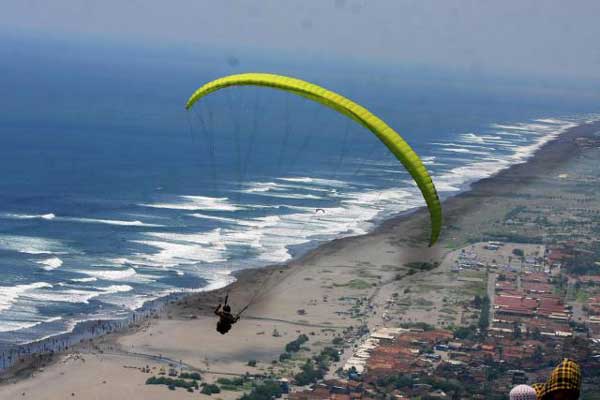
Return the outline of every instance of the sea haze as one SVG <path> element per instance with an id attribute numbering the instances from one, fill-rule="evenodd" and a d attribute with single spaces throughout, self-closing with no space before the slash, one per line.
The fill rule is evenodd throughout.
<path id="1" fill-rule="evenodd" d="M 401 166 L 370 133 L 336 113 L 301 98 L 264 89 L 232 89 L 213 94 L 187 114 L 183 109 L 186 98 L 202 83 L 219 76 L 249 69 L 286 73 L 313 80 L 362 103 L 398 130 L 423 158 L 443 198 L 466 189 L 470 183 L 530 157 L 538 147 L 570 127 L 598 117 L 584 111 L 576 112 L 557 103 L 548 106 L 526 99 L 507 98 L 478 90 L 428 82 L 421 76 L 407 84 L 407 79 L 375 78 L 366 73 L 332 71 L 331 66 L 321 74 L 314 65 L 248 60 L 233 69 L 222 54 L 192 56 L 173 50 L 167 53 L 131 52 L 105 45 L 99 54 L 80 45 L 50 42 L 43 47 L 33 42 L 5 40 L 0 78 L 2 93 L 13 93 L 0 100 L 0 169 L 0 340 L 6 343 L 20 343 L 71 329 L 78 320 L 119 317 L 149 300 L 174 292 L 204 290 L 225 285 L 232 280 L 231 271 L 286 261 L 325 240 L 368 232 L 381 219 L 424 204 L 419 192 Z"/>

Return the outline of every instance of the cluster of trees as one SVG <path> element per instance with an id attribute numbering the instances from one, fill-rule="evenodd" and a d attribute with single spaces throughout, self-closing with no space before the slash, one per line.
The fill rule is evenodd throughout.
<path id="1" fill-rule="evenodd" d="M 180 374 L 178 378 L 174 378 L 162 376 L 158 377 L 154 376 L 147 379 L 145 384 L 152 385 L 166 385 L 170 390 L 174 390 L 178 387 L 186 389 L 188 392 L 192 392 L 201 388 L 201 393 L 208 395 L 216 394 L 222 392 L 218 385 L 203 383 L 199 385 L 198 381 L 201 380 L 201 375 L 195 372 L 191 373 L 184 373 L 186 372 Z"/>
<path id="2" fill-rule="evenodd" d="M 204 394 L 208 395 L 217 394 L 221 392 L 221 390 L 218 385 L 214 384 L 203 384 L 202 387 L 201 393 Z"/>
<path id="3" fill-rule="evenodd" d="M 482 298 L 481 303 L 481 310 L 480 317 L 478 322 L 478 326 L 482 333 L 486 331 L 489 326 L 489 322 L 490 308 L 491 305 L 489 297 L 487 295 Z"/>
<path id="4" fill-rule="evenodd" d="M 189 373 L 183 372 L 178 376 L 182 379 L 188 379 L 197 380 L 201 380 L 201 376 L 199 373 L 195 372 Z"/>
<path id="5" fill-rule="evenodd" d="M 339 362 L 340 358 L 338 350 L 332 347 L 325 347 L 320 353 L 313 358 L 316 364 L 322 369 L 328 369 L 331 362 Z"/>
<path id="6" fill-rule="evenodd" d="M 453 332 L 456 339 L 464 339 L 471 340 L 475 339 L 477 330 L 477 326 L 472 325 L 468 327 L 461 326 L 455 328 Z"/>
<path id="7" fill-rule="evenodd" d="M 304 386 L 315 382 L 324 377 L 325 371 L 319 364 L 316 364 L 310 359 L 301 367 L 301 371 L 293 377 L 297 385 Z"/>
<path id="8" fill-rule="evenodd" d="M 301 346 L 309 340 L 308 336 L 304 334 L 300 334 L 298 338 L 293 341 L 286 344 L 285 351 L 288 353 L 298 352 L 301 348 Z"/>
<path id="9" fill-rule="evenodd" d="M 301 372 L 300 372 L 294 376 L 295 382 L 299 385 L 307 385 L 315 382 L 323 378 L 331 363 L 332 362 L 337 362 L 341 359 L 338 350 L 332 347 L 325 347 L 319 354 L 314 356 L 312 360 L 310 358 L 301 368 Z"/>
<path id="10" fill-rule="evenodd" d="M 240 378 L 219 378 L 218 377 L 217 382 L 222 390 L 236 391 L 243 387 L 247 380 L 247 379 L 243 377 L 238 377 Z"/>
<path id="11" fill-rule="evenodd" d="M 523 250 L 519 248 L 515 248 L 514 250 L 513 248 L 512 254 L 519 257 L 524 257 L 524 252 Z"/>
<path id="12" fill-rule="evenodd" d="M 401 323 L 400 326 L 401 327 L 405 329 L 414 328 L 418 329 L 422 329 L 424 331 L 431 331 L 435 329 L 435 327 L 424 322 L 415 322 L 413 323 Z"/>
<path id="13" fill-rule="evenodd" d="M 255 386 L 250 393 L 244 394 L 239 400 L 271 400 L 275 398 L 279 398 L 283 394 L 283 390 L 278 382 L 270 380 L 266 380 L 260 384 Z"/>
<path id="14" fill-rule="evenodd" d="M 166 385 L 169 389 L 173 390 L 177 387 L 185 388 L 189 391 L 193 391 L 193 389 L 198 389 L 199 387 L 198 382 L 195 380 L 190 381 L 180 378 L 175 379 L 175 378 L 166 377 L 162 376 L 163 377 L 157 377 L 153 376 L 146 380 L 146 384 L 151 385 Z"/>
<path id="15" fill-rule="evenodd" d="M 407 387 L 413 386 L 413 379 L 409 375 L 395 374 L 396 375 L 391 375 L 383 377 L 377 379 L 376 386 L 382 388 L 390 388 L 401 389 Z"/>
<path id="16" fill-rule="evenodd" d="M 436 268 L 439 266 L 439 262 L 410 262 L 405 264 L 405 265 L 409 270 L 407 274 L 412 275 L 418 272 L 422 272 L 431 270 Z"/>
<path id="17" fill-rule="evenodd" d="M 598 275 L 598 266 L 596 263 L 600 257 L 600 248 L 596 247 L 588 250 L 582 251 L 576 251 L 572 258 L 566 260 L 566 266 L 569 272 L 578 275 Z"/>
<path id="18" fill-rule="evenodd" d="M 280 354 L 279 359 L 280 363 L 292 358 L 292 353 L 295 353 L 301 350 L 303 344 L 309 340 L 308 336 L 304 334 L 300 334 L 298 338 L 286 344 L 284 353 Z"/>

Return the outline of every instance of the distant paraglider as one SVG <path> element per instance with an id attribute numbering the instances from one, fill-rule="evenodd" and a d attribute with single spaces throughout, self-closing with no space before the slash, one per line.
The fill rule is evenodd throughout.
<path id="1" fill-rule="evenodd" d="M 295 78 L 279 75 L 263 73 L 246 73 L 226 76 L 207 83 L 198 89 L 188 100 L 186 104 L 186 109 L 190 109 L 199 99 L 215 91 L 232 86 L 255 86 L 268 87 L 285 91 L 307 98 L 333 109 L 343 114 L 364 126 L 377 136 L 403 165 L 407 169 L 419 188 L 428 206 L 431 222 L 430 246 L 436 242 L 440 233 L 442 222 L 442 213 L 440 201 L 435 187 L 427 170 L 418 156 L 402 137 L 397 133 L 382 120 L 360 105 L 336 93 L 314 84 Z"/>

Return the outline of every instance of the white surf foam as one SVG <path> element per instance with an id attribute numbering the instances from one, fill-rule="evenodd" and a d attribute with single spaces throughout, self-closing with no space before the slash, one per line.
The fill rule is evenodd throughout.
<path id="1" fill-rule="evenodd" d="M 473 144 L 455 143 L 445 142 L 435 142 L 430 144 L 446 147 L 446 146 L 467 149 L 484 149 L 492 151 L 497 150 L 494 148 L 489 146 L 489 144 L 487 145 Z"/>
<path id="2" fill-rule="evenodd" d="M 56 257 L 52 257 L 42 260 L 36 261 L 36 263 L 43 265 L 42 269 L 49 271 L 56 269 L 62 266 L 63 262 L 60 258 Z"/>
<path id="3" fill-rule="evenodd" d="M 141 265 L 166 268 L 186 264 L 209 263 L 227 261 L 225 253 L 227 247 L 222 243 L 221 232 L 220 228 L 211 231 L 193 234 L 167 233 L 149 233 L 144 235 L 149 240 L 136 240 L 132 242 L 156 248 L 158 252 L 146 254 L 142 253 L 137 253 L 133 259 L 134 263 Z"/>
<path id="4" fill-rule="evenodd" d="M 32 328 L 41 324 L 54 322 L 62 320 L 62 317 L 52 317 L 47 319 L 27 320 L 4 320 L 0 321 L 0 332 L 10 332 L 15 331 Z"/>
<path id="5" fill-rule="evenodd" d="M 14 219 L 38 219 L 59 221 L 63 221 L 85 223 L 92 223 L 113 225 L 120 226 L 131 226 L 154 227 L 163 227 L 163 225 L 151 224 L 136 220 L 124 220 L 102 219 L 77 217 L 59 216 L 52 213 L 35 215 L 23 214 L 9 214 L 0 214 L 0 217 Z"/>
<path id="6" fill-rule="evenodd" d="M 537 119 L 533 121 L 540 122 L 547 124 L 561 125 L 565 122 L 564 120 L 549 118 L 544 118 L 540 119 Z"/>
<path id="7" fill-rule="evenodd" d="M 65 217 L 57 217 L 56 220 L 69 221 L 73 222 L 103 224 L 119 226 L 128 226 L 151 227 L 164 227 L 164 225 L 145 223 L 141 221 L 137 220 L 130 221 L 128 220 L 97 219 L 93 218 L 87 218 Z"/>
<path id="8" fill-rule="evenodd" d="M 203 196 L 193 196 L 188 195 L 184 196 L 180 196 L 175 202 L 161 203 L 140 204 L 140 206 L 156 208 L 161 208 L 179 210 L 189 210 L 193 211 L 200 210 L 236 211 L 242 209 L 242 208 L 229 202 L 229 198 L 219 198 Z"/>
<path id="9" fill-rule="evenodd" d="M 284 186 L 274 182 L 254 182 L 247 185 L 250 186 L 246 189 L 242 190 L 242 192 L 247 193 L 256 193 L 267 192 L 273 190 L 284 189 Z"/>
<path id="10" fill-rule="evenodd" d="M 493 140 L 493 141 L 502 139 L 502 137 L 500 136 L 484 135 L 480 135 L 473 133 L 467 133 L 463 134 L 460 134 L 459 137 L 461 141 L 471 143 L 485 144 L 489 142 L 487 141 Z"/>
<path id="11" fill-rule="evenodd" d="M 459 191 L 464 185 L 474 181 L 489 177 L 512 165 L 522 163 L 532 156 L 539 148 L 549 141 L 555 138 L 564 131 L 577 125 L 576 122 L 554 119 L 550 122 L 546 123 L 540 119 L 535 124 L 525 123 L 513 125 L 496 124 L 492 124 L 492 127 L 503 131 L 487 136 L 495 137 L 505 133 L 504 130 L 512 130 L 530 133 L 533 138 L 527 145 L 516 145 L 509 147 L 512 153 L 504 156 L 492 155 L 481 160 L 456 167 L 444 172 L 440 172 L 432 177 L 439 192 L 452 192 Z M 468 136 L 470 139 L 474 136 Z"/>
<path id="12" fill-rule="evenodd" d="M 0 217 L 10 219 L 38 219 L 51 220 L 55 218 L 55 214 L 51 213 L 43 214 L 21 214 L 7 213 L 3 213 L 5 214 L 0 214 Z"/>
<path id="13" fill-rule="evenodd" d="M 82 283 L 90 282 L 94 282 L 98 280 L 98 278 L 96 277 L 89 277 L 85 278 L 76 278 L 70 279 L 71 282 Z"/>
<path id="14" fill-rule="evenodd" d="M 240 222 L 238 220 L 234 218 L 222 217 L 210 215 L 199 213 L 188 214 L 195 218 L 212 220 L 230 223 L 237 224 Z"/>
<path id="15" fill-rule="evenodd" d="M 38 237 L 7 235 L 0 235 L 0 249 L 21 252 L 19 253 L 34 254 L 67 254 L 67 249 L 59 240 Z"/>
<path id="16" fill-rule="evenodd" d="M 421 157 L 422 163 L 425 165 L 436 165 L 436 156 L 423 156 L 425 157 Z"/>
<path id="17" fill-rule="evenodd" d="M 45 288 L 41 288 L 37 290 L 28 292 L 21 297 L 38 302 L 51 302 L 78 303 L 87 304 L 91 299 L 116 293 L 133 291 L 133 287 L 126 285 L 113 285 L 103 288 L 96 288 L 95 290 L 69 289 L 60 290 Z"/>
<path id="18" fill-rule="evenodd" d="M 9 286 L 0 286 L 0 311 L 4 311 L 11 307 L 18 298 L 24 295 L 37 289 L 47 288 L 51 288 L 53 286 L 51 284 L 44 282 L 36 282 L 34 283 L 21 285 Z"/>
<path id="19" fill-rule="evenodd" d="M 344 187 L 348 185 L 348 183 L 340 180 L 319 178 L 309 177 L 280 177 L 276 179 L 278 180 L 290 182 L 298 182 L 312 185 L 323 186 L 327 186 Z"/>
<path id="20" fill-rule="evenodd" d="M 486 156 L 491 154 L 491 151 L 476 151 L 469 148 L 461 147 L 442 147 L 441 151 L 457 153 L 466 154 L 478 155 L 482 155 Z"/>
<path id="21" fill-rule="evenodd" d="M 326 187 L 303 181 L 289 181 L 282 183 L 269 181 L 267 182 L 250 182 L 244 185 L 248 188 L 241 190 L 241 192 L 246 193 L 282 192 L 289 192 L 297 189 L 314 192 L 330 192 L 332 187 Z"/>
<path id="22" fill-rule="evenodd" d="M 310 200 L 308 199 L 317 200 L 321 200 L 325 197 L 309 194 L 293 193 L 284 193 L 264 192 L 256 192 L 252 194 L 270 197 L 274 198 L 293 199 L 299 199 Z"/>
<path id="23" fill-rule="evenodd" d="M 82 279 L 99 279 L 112 281 L 125 280 L 134 277 L 137 273 L 134 268 L 131 267 L 124 270 L 98 270 L 94 269 L 86 270 L 80 270 L 76 272 L 87 275 L 93 278 L 79 278 Z M 81 279 L 80 282 L 84 282 Z"/>
<path id="24" fill-rule="evenodd" d="M 391 189 L 389 190 L 348 193 L 338 207 L 323 208 L 321 212 L 315 212 L 315 208 L 307 207 L 295 207 L 302 212 L 260 218 L 250 221 L 245 221 L 244 226 L 250 226 L 256 229 L 223 229 L 222 234 L 224 242 L 228 245 L 243 245 L 251 247 L 258 251 L 258 259 L 264 262 L 284 262 L 291 258 L 289 251 L 290 246 L 304 244 L 316 239 L 321 239 L 366 233 L 372 225 L 371 221 L 380 213 L 391 207 L 397 211 L 414 207 L 416 202 L 410 199 L 414 195 L 408 191 Z"/>

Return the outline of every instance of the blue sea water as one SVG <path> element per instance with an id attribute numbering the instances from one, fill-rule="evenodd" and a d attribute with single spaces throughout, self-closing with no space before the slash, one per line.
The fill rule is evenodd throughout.
<path id="1" fill-rule="evenodd" d="M 0 342 L 20 343 L 68 330 L 78 321 L 121 316 L 149 300 L 174 292 L 204 290 L 231 282 L 231 271 L 286 261 L 321 242 L 337 237 L 366 233 L 386 217 L 423 205 L 421 196 L 402 167 L 368 131 L 330 110 L 289 94 L 254 88 L 229 89 L 212 95 L 189 112 L 182 110 L 186 99 L 199 85 L 220 75 L 244 71 L 245 63 L 235 70 L 218 55 L 177 60 L 177 52 L 129 54 L 116 46 L 93 52 L 80 46 L 49 42 L 44 45 L 5 39 L 0 50 L 6 62 L 0 67 L 0 88 L 11 95 L 0 98 L 0 272 Z M 393 72 L 376 76 L 329 68 L 321 73 L 315 66 L 270 64 L 264 60 L 249 60 L 248 67 L 306 77 L 362 103 L 397 129 L 423 158 L 442 197 L 458 193 L 471 183 L 530 157 L 539 146 L 570 127 L 597 117 L 585 109 L 558 102 L 513 96 L 469 86 L 443 84 L 415 74 L 413 79 L 397 79 Z"/>

